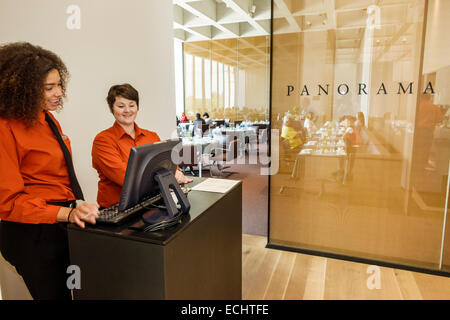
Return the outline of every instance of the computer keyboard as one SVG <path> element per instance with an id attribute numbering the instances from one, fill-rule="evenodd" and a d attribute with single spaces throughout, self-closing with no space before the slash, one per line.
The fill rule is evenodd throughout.
<path id="1" fill-rule="evenodd" d="M 142 210 L 150 209 L 148 207 L 153 205 L 163 198 L 160 193 L 145 200 L 135 206 L 120 212 L 118 210 L 119 203 L 104 209 L 100 210 L 99 216 L 96 220 L 97 222 L 107 224 L 120 224 L 132 216 L 136 213 Z M 191 188 L 181 187 L 184 194 L 188 194 L 189 191 L 191 191 Z M 173 199 L 177 202 L 176 198 Z"/>

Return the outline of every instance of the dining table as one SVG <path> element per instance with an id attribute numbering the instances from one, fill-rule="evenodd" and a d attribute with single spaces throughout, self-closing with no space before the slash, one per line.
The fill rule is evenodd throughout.
<path id="1" fill-rule="evenodd" d="M 296 171 L 292 176 L 297 176 L 299 172 L 302 178 L 309 177 L 314 179 L 325 180 L 337 172 L 342 171 L 342 178 L 341 183 L 345 185 L 348 174 L 349 168 L 349 160 L 344 139 L 345 127 L 338 124 L 333 124 L 329 122 L 308 136 L 306 142 L 298 153 L 294 168 Z M 337 166 L 332 164 L 333 161 Z"/>
<path id="2" fill-rule="evenodd" d="M 195 154 L 195 158 L 198 162 L 199 177 L 202 177 L 202 172 L 204 164 L 207 163 L 210 155 L 216 148 L 221 148 L 222 144 L 222 139 L 209 136 L 195 136 L 193 137 L 182 137 L 182 147 L 185 148 L 194 146 Z"/>

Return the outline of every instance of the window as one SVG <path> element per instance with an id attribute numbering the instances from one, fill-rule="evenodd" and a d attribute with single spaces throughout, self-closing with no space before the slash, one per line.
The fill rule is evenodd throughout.
<path id="1" fill-rule="evenodd" d="M 207 59 L 204 59 L 204 76 L 205 82 L 204 80 L 205 93 L 205 97 L 207 101 L 207 105 L 209 106 L 210 105 L 211 95 L 211 60 Z"/>
<path id="2" fill-rule="evenodd" d="M 229 100 L 229 67 L 230 66 L 226 65 L 224 67 L 224 106 L 225 108 L 229 108 L 230 107 Z"/>
<path id="3" fill-rule="evenodd" d="M 193 56 L 188 54 L 185 54 L 185 69 L 186 67 L 185 79 L 190 79 L 190 81 L 185 81 L 186 98 L 187 97 L 193 97 L 194 92 L 193 91 L 194 82 L 192 81 L 193 79 Z"/>
<path id="4" fill-rule="evenodd" d="M 224 99 L 223 101 L 224 95 L 224 65 L 221 63 L 219 63 L 218 66 L 219 71 L 218 72 L 218 96 L 219 100 L 218 104 L 219 108 L 223 108 L 224 106 Z"/>
<path id="5" fill-rule="evenodd" d="M 197 103 L 197 99 L 202 99 L 203 95 L 202 89 L 203 85 L 203 66 L 202 59 L 199 57 L 195 57 L 195 80 L 194 84 L 195 88 L 195 98 Z"/>
<path id="6" fill-rule="evenodd" d="M 185 62 L 185 95 L 186 113 L 189 119 L 193 118 L 197 112 L 202 114 L 206 111 L 210 113 L 211 117 L 219 119 L 228 118 L 232 120 L 248 120 L 253 121 L 262 120 L 268 111 L 269 72 L 269 51 L 266 47 L 270 45 L 268 37 L 254 37 L 254 38 L 218 40 L 195 42 L 184 42 Z"/>

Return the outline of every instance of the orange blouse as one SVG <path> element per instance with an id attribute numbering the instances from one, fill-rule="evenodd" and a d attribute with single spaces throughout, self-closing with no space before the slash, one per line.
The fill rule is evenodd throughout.
<path id="1" fill-rule="evenodd" d="M 54 134 L 45 120 L 45 112 L 40 112 L 38 122 L 28 129 L 23 122 L 18 120 L 0 118 L 0 220 L 34 224 L 45 223 L 49 224 L 56 223 L 56 216 L 61 207 L 46 204 L 49 202 L 59 202 L 75 200 L 71 187 L 67 167 L 62 150 Z M 70 141 L 62 132 L 59 124 L 50 112 L 49 114 L 57 126 L 60 133 L 70 152 Z"/>
<path id="2" fill-rule="evenodd" d="M 135 137 L 134 139 L 124 131 L 124 130 L 116 121 L 113 126 L 99 133 L 94 140 L 92 150 L 92 160 L 93 168 L 97 170 L 99 176 L 97 200 L 98 204 L 102 207 L 108 207 L 119 202 L 126 171 L 129 154 L 132 147 L 160 141 L 159 136 L 154 132 L 139 128 L 135 123 Z"/>

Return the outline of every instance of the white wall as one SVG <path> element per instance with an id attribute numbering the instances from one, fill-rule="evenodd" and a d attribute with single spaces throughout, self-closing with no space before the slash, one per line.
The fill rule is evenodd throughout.
<path id="1" fill-rule="evenodd" d="M 27 41 L 51 50 L 60 55 L 71 73 L 71 79 L 68 86 L 68 99 L 62 112 L 56 115 L 62 126 L 64 132 L 71 139 L 73 152 L 74 164 L 87 201 L 96 202 L 98 175 L 91 165 L 91 148 L 93 139 L 98 132 L 112 125 L 114 119 L 110 113 L 105 100 L 109 87 L 114 84 L 129 82 L 140 91 L 140 109 L 137 122 L 140 126 L 157 132 L 162 139 L 168 138 L 175 128 L 175 99 L 172 15 L 172 1 L 148 0 L 0 0 L 0 43 L 19 41 Z M 66 23 L 71 14 L 65 13 L 69 5 L 78 5 L 81 10 L 81 28 L 77 30 L 68 30 Z"/>
<path id="2" fill-rule="evenodd" d="M 446 0 L 430 0 L 429 3 L 425 47 L 423 73 L 425 74 L 435 72 L 450 65 L 450 32 L 449 34 L 450 26 L 450 1 Z"/>
<path id="3" fill-rule="evenodd" d="M 175 82 L 176 110 L 176 114 L 180 116 L 184 111 L 184 89 L 183 66 L 183 44 L 180 40 L 174 39 L 174 54 Z"/>

